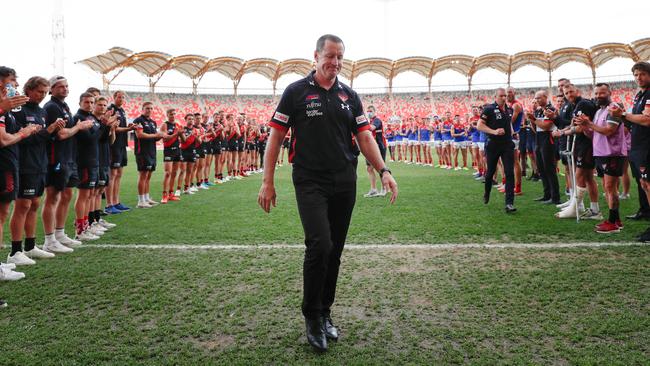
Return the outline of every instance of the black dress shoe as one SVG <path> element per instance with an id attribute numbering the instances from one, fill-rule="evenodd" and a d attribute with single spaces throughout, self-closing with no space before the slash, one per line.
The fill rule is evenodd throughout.
<path id="1" fill-rule="evenodd" d="M 640 211 L 638 211 L 638 212 L 632 215 L 629 215 L 625 217 L 628 219 L 635 220 L 650 219 L 650 214 L 646 214 Z"/>
<path id="2" fill-rule="evenodd" d="M 540 197 L 533 200 L 539 202 L 543 201 L 546 201 L 550 199 L 551 198 L 545 197 Z"/>
<path id="3" fill-rule="evenodd" d="M 508 213 L 512 213 L 518 210 L 511 204 L 507 204 L 505 207 L 505 212 Z"/>
<path id="4" fill-rule="evenodd" d="M 305 318 L 306 329 L 306 333 L 308 342 L 315 350 L 319 352 L 324 352 L 328 349 L 327 342 L 322 321 L 322 317 L 317 317 L 319 318 L 311 319 Z"/>
<path id="5" fill-rule="evenodd" d="M 489 203 L 490 195 L 489 193 L 484 193 L 483 200 L 484 204 L 488 204 Z"/>
<path id="6" fill-rule="evenodd" d="M 337 328 L 334 326 L 332 320 L 330 316 L 323 316 L 322 319 L 325 335 L 327 339 L 330 339 L 335 341 L 338 340 L 338 336 L 339 336 Z"/>

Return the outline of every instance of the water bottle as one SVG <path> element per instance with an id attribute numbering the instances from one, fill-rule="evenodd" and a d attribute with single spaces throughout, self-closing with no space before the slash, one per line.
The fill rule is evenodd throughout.
<path id="1" fill-rule="evenodd" d="M 7 83 L 5 87 L 6 87 L 7 91 L 7 96 L 10 98 L 20 94 L 18 92 L 15 88 L 12 83 Z M 20 106 L 11 110 L 13 112 L 19 112 L 21 111 L 21 107 Z"/>

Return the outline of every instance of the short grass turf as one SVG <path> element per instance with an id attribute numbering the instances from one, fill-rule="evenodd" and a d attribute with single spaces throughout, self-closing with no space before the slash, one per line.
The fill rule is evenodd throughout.
<path id="1" fill-rule="evenodd" d="M 10 307 L 0 310 L 2 365 L 133 365 L 336 364 L 355 365 L 378 364 L 586 364 L 628 365 L 647 364 L 650 348 L 650 247 L 637 246 L 616 248 L 459 250 L 414 249 L 345 250 L 333 317 L 342 334 L 326 355 L 316 355 L 307 347 L 300 312 L 302 251 L 294 249 L 204 250 L 156 250 L 84 248 L 25 269 L 27 280 L 0 284 L 1 297 L 9 300 Z"/>
<path id="2" fill-rule="evenodd" d="M 610 242 L 636 241 L 635 237 L 647 228 L 648 222 L 624 220 L 625 228 L 621 233 L 606 235 L 594 233 L 595 220 L 576 223 L 573 219 L 561 220 L 554 218 L 555 208 L 532 201 L 542 193 L 542 183 L 523 180 L 524 195 L 516 197 L 517 213 L 510 215 L 505 214 L 503 194 L 493 190 L 491 202 L 487 205 L 482 204 L 483 185 L 471 178 L 471 171 L 454 171 L 397 163 L 390 164 L 399 186 L 399 197 L 396 205 L 390 205 L 387 198 L 362 198 L 369 186 L 363 157 L 358 164 L 358 177 L 357 201 L 348 237 L 349 243 L 402 243 L 491 243 L 514 242 L 534 243 L 557 242 Z M 257 196 L 261 182 L 261 173 L 239 181 L 229 182 L 191 196 L 183 195 L 181 201 L 158 206 L 152 209 L 134 209 L 130 212 L 107 217 L 119 227 L 102 238 L 98 243 L 127 244 L 160 244 L 177 243 L 200 244 L 212 243 L 235 244 L 283 243 L 298 244 L 303 242 L 303 233 L 297 210 L 291 176 L 291 167 L 286 165 L 276 171 L 277 206 L 268 215 L 257 206 Z M 136 174 L 132 154 L 125 172 L 122 185 L 122 201 L 134 208 L 136 204 Z M 621 201 L 621 215 L 634 213 L 638 208 L 635 183 L 632 182 L 631 199 Z M 160 201 L 163 170 L 160 156 L 159 165 L 152 179 L 152 198 Z M 73 233 L 73 212 L 71 208 L 66 232 Z M 607 204 L 601 195 L 600 200 L 601 211 L 607 216 Z M 38 224 L 39 243 L 42 243 L 42 225 Z M 9 240 L 7 223 L 5 229 L 5 244 Z"/>

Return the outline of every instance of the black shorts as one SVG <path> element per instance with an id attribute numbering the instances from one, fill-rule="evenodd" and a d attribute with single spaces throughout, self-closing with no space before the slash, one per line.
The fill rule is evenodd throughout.
<path id="1" fill-rule="evenodd" d="M 53 186 L 58 191 L 62 191 L 66 188 L 78 187 L 79 182 L 79 178 L 77 164 L 75 163 L 63 164 L 49 165 L 46 180 L 46 187 Z"/>
<path id="2" fill-rule="evenodd" d="M 575 164 L 577 168 L 586 169 L 595 169 L 595 164 L 593 154 L 593 149 L 592 145 L 582 145 L 576 144 L 575 147 L 574 154 L 575 160 Z"/>
<path id="3" fill-rule="evenodd" d="M 284 140 L 282 144 L 282 148 L 283 147 L 288 149 L 290 146 L 290 141 L 288 140 Z"/>
<path id="4" fill-rule="evenodd" d="M 213 140 L 212 143 L 212 154 L 216 155 L 221 153 L 221 142 L 218 140 Z"/>
<path id="5" fill-rule="evenodd" d="M 97 187 L 97 185 L 99 174 L 99 167 L 79 167 L 78 172 L 79 179 L 79 183 L 77 187 L 80 189 L 93 189 Z"/>
<path id="6" fill-rule="evenodd" d="M 164 148 L 164 162 L 180 162 L 181 160 L 181 150 L 177 147 L 173 148 Z"/>
<path id="7" fill-rule="evenodd" d="M 234 152 L 238 151 L 238 142 L 235 140 L 229 140 L 227 146 L 227 151 Z"/>
<path id="8" fill-rule="evenodd" d="M 602 178 L 605 175 L 617 177 L 621 177 L 623 174 L 624 165 L 627 158 L 620 156 L 615 156 L 611 157 L 595 157 L 595 163 L 598 176 Z"/>
<path id="9" fill-rule="evenodd" d="M 251 143 L 247 142 L 245 148 L 248 151 L 252 151 L 256 150 L 256 148 L 255 143 Z"/>
<path id="10" fill-rule="evenodd" d="M 145 154 L 138 154 L 140 155 L 136 155 L 137 172 L 138 171 L 140 172 L 145 171 L 150 171 L 152 172 L 156 170 L 156 158 Z"/>
<path id="11" fill-rule="evenodd" d="M 28 173 L 24 174 L 20 174 L 18 184 L 18 188 L 17 197 L 24 199 L 29 199 L 42 196 L 44 191 L 46 179 L 46 174 L 42 173 Z"/>
<path id="12" fill-rule="evenodd" d="M 205 153 L 202 146 L 198 145 L 200 146 L 194 148 L 194 152 L 196 156 L 197 159 L 204 158 L 205 158 Z"/>
<path id="13" fill-rule="evenodd" d="M 640 179 L 645 181 L 650 182 L 650 151 L 645 152 L 636 152 L 629 155 L 630 165 L 632 169 L 632 173 L 635 179 Z"/>
<path id="14" fill-rule="evenodd" d="M 15 170 L 0 171 L 0 202 L 7 203 L 12 201 L 16 199 L 16 190 L 18 183 L 18 172 Z"/>
<path id="15" fill-rule="evenodd" d="M 245 142 L 243 140 L 239 140 L 237 143 L 237 151 L 239 152 L 243 152 L 245 149 Z"/>
<path id="16" fill-rule="evenodd" d="M 98 170 L 98 177 L 97 186 L 100 187 L 106 187 L 109 185 L 110 177 L 110 167 L 108 166 L 100 166 Z"/>
<path id="17" fill-rule="evenodd" d="M 128 159 L 127 158 L 127 152 L 125 147 L 113 147 L 112 145 L 111 150 L 111 160 L 110 158 L 111 163 L 110 167 L 113 168 L 119 168 L 127 166 Z"/>
<path id="18" fill-rule="evenodd" d="M 182 150 L 181 151 L 181 161 L 189 163 L 193 163 L 196 162 L 196 154 L 193 148 Z"/>

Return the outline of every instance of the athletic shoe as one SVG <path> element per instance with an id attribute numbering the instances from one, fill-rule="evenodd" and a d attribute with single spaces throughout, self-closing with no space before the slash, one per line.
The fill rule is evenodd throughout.
<path id="1" fill-rule="evenodd" d="M 243 178 L 240 176 L 238 175 L 231 178 L 238 180 L 242 180 Z"/>
<path id="2" fill-rule="evenodd" d="M 151 199 L 148 199 L 147 202 L 149 205 L 154 206 L 158 205 L 160 203 Z"/>
<path id="3" fill-rule="evenodd" d="M 110 206 L 105 209 L 105 211 L 109 214 L 118 214 L 124 212 L 118 209 L 114 206 Z"/>
<path id="4" fill-rule="evenodd" d="M 207 181 L 209 182 L 205 183 L 207 186 L 215 186 L 216 184 L 212 182 Z"/>
<path id="5" fill-rule="evenodd" d="M 467 167 L 463 167 L 462 170 L 466 171 L 469 170 Z"/>
<path id="6" fill-rule="evenodd" d="M 82 244 L 82 242 L 78 240 L 73 239 L 67 236 L 65 233 L 61 234 L 56 234 L 55 232 L 55 239 L 61 244 L 70 247 L 78 246 Z"/>
<path id="7" fill-rule="evenodd" d="M 24 253 L 28 258 L 33 259 L 44 259 L 51 258 L 55 257 L 55 254 L 42 250 L 35 246 L 33 249 Z"/>
<path id="8" fill-rule="evenodd" d="M 184 192 L 184 194 L 188 195 L 192 195 L 196 193 L 192 190 L 188 188 L 188 190 L 187 188 Z"/>
<path id="9" fill-rule="evenodd" d="M 8 303 L 5 300 L 1 299 L 0 300 L 0 308 L 4 308 L 8 307 Z"/>
<path id="10" fill-rule="evenodd" d="M 106 231 L 107 229 L 104 228 L 96 222 L 92 222 L 94 223 L 86 230 L 88 231 L 94 235 L 98 236 L 102 236 Z"/>
<path id="11" fill-rule="evenodd" d="M 628 193 L 626 194 L 622 193 L 618 195 L 620 200 L 625 200 L 630 198 L 630 194 Z"/>
<path id="12" fill-rule="evenodd" d="M 220 179 L 216 179 L 215 178 L 214 183 L 219 184 L 223 184 L 223 181 Z"/>
<path id="13" fill-rule="evenodd" d="M 191 192 L 197 193 L 199 191 L 197 187 L 195 186 L 190 186 L 189 189 Z"/>
<path id="14" fill-rule="evenodd" d="M 446 166 L 445 170 L 446 168 L 446 170 L 450 170 L 453 168 L 450 166 Z"/>
<path id="15" fill-rule="evenodd" d="M 209 187 L 207 185 L 203 184 L 202 184 L 198 186 L 199 189 L 208 190 L 209 190 Z"/>
<path id="16" fill-rule="evenodd" d="M 22 279 L 25 277 L 25 274 L 21 272 L 14 271 L 11 269 L 4 267 L 0 267 L 0 281 L 14 281 Z M 6 306 L 6 303 L 3 302 L 5 305 L 0 304 L 0 306 Z M 1 300 L 0 300 L 1 303 L 3 301 Z"/>
<path id="17" fill-rule="evenodd" d="M 508 213 L 513 213 L 517 211 L 517 209 L 511 204 L 507 204 L 505 207 L 505 212 Z"/>
<path id="18" fill-rule="evenodd" d="M 172 195 L 174 196 L 169 196 L 168 199 L 170 201 L 180 201 L 180 197 L 176 196 L 178 195 Z"/>
<path id="19" fill-rule="evenodd" d="M 108 214 L 105 209 L 101 210 L 100 210 L 99 214 L 101 215 L 99 216 L 107 216 Z"/>
<path id="20" fill-rule="evenodd" d="M 382 197 L 386 196 L 387 192 L 386 190 L 382 189 L 378 192 L 378 194 L 377 195 Z"/>
<path id="21" fill-rule="evenodd" d="M 46 240 L 43 246 L 43 250 L 44 250 L 51 253 L 68 253 L 73 252 L 73 249 L 66 246 L 55 240 L 53 241 L 48 241 Z"/>
<path id="22" fill-rule="evenodd" d="M 83 241 L 91 240 L 95 240 L 99 239 L 99 236 L 94 235 L 90 230 L 87 230 L 77 235 L 76 234 L 75 239 Z"/>
<path id="23" fill-rule="evenodd" d="M 124 205 L 120 203 L 119 203 L 114 206 L 114 207 L 121 211 L 129 211 L 131 208 Z"/>
<path id="24" fill-rule="evenodd" d="M 376 190 L 372 189 L 367 193 L 365 194 L 364 195 L 365 198 L 370 198 L 378 196 L 378 192 Z"/>
<path id="25" fill-rule="evenodd" d="M 617 220 L 615 223 L 619 228 L 620 229 L 622 230 L 624 228 L 624 224 L 620 221 L 622 220 Z"/>
<path id="26" fill-rule="evenodd" d="M 606 220 L 601 223 L 595 226 L 595 232 L 603 234 L 616 233 L 620 232 L 620 228 L 614 223 L 612 223 L 607 220 Z"/>
<path id="27" fill-rule="evenodd" d="M 524 194 L 523 193 L 520 188 L 519 190 L 515 189 L 514 191 L 514 193 L 516 196 L 520 196 Z"/>
<path id="28" fill-rule="evenodd" d="M 148 209 L 154 207 L 152 206 L 146 202 L 141 202 L 136 205 L 137 208 Z"/>
<path id="29" fill-rule="evenodd" d="M 110 229 L 116 227 L 117 225 L 113 223 L 107 222 L 106 220 L 102 219 L 100 219 L 98 223 L 100 225 L 106 229 Z"/>
<path id="30" fill-rule="evenodd" d="M 176 190 L 174 195 L 177 197 L 179 197 L 181 194 L 182 193 L 181 190 Z"/>
<path id="31" fill-rule="evenodd" d="M 463 168 L 457 167 L 456 167 L 452 170 L 456 171 L 460 170 Z"/>
<path id="32" fill-rule="evenodd" d="M 16 266 L 27 265 L 33 265 L 37 263 L 33 260 L 27 257 L 23 252 L 19 251 L 20 252 L 16 252 L 13 256 L 9 255 L 7 257 L 7 263 L 12 263 L 16 265 Z"/>
<path id="33" fill-rule="evenodd" d="M 0 268 L 5 268 L 10 269 L 12 270 L 16 268 L 16 265 L 12 263 L 0 263 Z"/>
<path id="34" fill-rule="evenodd" d="M 168 200 L 167 196 L 163 196 L 160 202 L 162 204 L 167 204 L 168 202 Z"/>
<path id="35" fill-rule="evenodd" d="M 580 219 L 588 220 L 603 220 L 603 216 L 601 212 L 596 212 L 598 213 L 593 212 L 590 208 L 588 209 L 587 209 L 580 215 Z"/>

